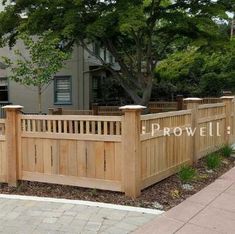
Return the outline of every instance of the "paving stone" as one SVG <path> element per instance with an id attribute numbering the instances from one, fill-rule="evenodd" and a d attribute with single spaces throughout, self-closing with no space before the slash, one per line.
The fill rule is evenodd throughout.
<path id="1" fill-rule="evenodd" d="M 112 234 L 119 233 L 129 233 L 135 230 L 140 225 L 153 219 L 154 215 L 143 214 L 138 212 L 131 212 L 90 206 L 48 202 L 5 199 L 0 199 L 0 233 L 9 234 L 33 234 L 61 233 L 72 234 L 79 233 L 83 234 L 112 233 Z"/>

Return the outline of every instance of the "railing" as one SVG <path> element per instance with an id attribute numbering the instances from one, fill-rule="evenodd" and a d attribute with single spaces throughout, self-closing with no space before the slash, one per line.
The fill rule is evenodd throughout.
<path id="1" fill-rule="evenodd" d="M 34 116 L 36 115 L 23 115 L 21 119 L 22 132 L 23 136 L 30 134 L 30 136 L 41 137 L 57 138 L 61 138 L 66 137 L 66 139 L 93 139 L 97 140 L 104 139 L 110 141 L 116 139 L 121 140 L 121 117 L 109 116 L 111 117 L 91 116 L 58 116 L 50 115 L 46 116 L 42 115 Z"/>

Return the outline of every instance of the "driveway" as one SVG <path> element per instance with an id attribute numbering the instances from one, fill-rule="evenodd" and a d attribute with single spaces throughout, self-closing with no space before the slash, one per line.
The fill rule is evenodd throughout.
<path id="1" fill-rule="evenodd" d="M 28 234 L 61 233 L 111 233 L 113 234 L 118 233 L 122 234 L 131 232 L 148 222 L 152 220 L 162 212 L 155 210 L 129 207 L 98 203 L 90 202 L 64 200 L 60 199 L 53 199 L 8 195 L 0 195 L 0 233 L 5 233 L 15 234 L 17 233 Z"/>

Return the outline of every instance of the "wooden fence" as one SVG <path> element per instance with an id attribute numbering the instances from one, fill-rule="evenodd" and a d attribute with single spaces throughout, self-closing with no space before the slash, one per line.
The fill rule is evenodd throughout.
<path id="1" fill-rule="evenodd" d="M 61 108 L 56 109 L 50 108 L 49 110 L 49 114 L 54 115 L 92 115 L 111 116 L 118 116 L 122 115 L 122 113 L 119 108 L 121 107 L 117 106 L 100 106 L 96 104 L 93 104 L 91 110 L 68 110 Z M 177 101 L 172 102 L 166 101 L 150 102 L 148 105 L 149 112 L 153 114 L 155 113 L 168 112 L 173 111 L 182 110 L 186 109 L 186 105 L 183 101 L 183 97 L 181 97 L 177 98 Z M 218 98 L 204 98 L 201 100 L 201 104 L 205 104 L 220 103 L 222 99 Z"/>
<path id="2" fill-rule="evenodd" d="M 201 104 L 201 99 L 186 99 L 187 110 L 145 115 L 141 115 L 142 107 L 138 106 L 128 106 L 121 108 L 124 115 L 120 116 L 63 115 L 23 115 L 20 111 L 20 107 L 10 106 L 6 107 L 7 118 L 0 121 L 0 181 L 5 182 L 11 185 L 16 185 L 17 181 L 23 180 L 62 184 L 124 192 L 127 196 L 136 197 L 140 194 L 141 190 L 177 172 L 180 166 L 196 161 L 210 152 L 217 150 L 224 144 L 235 142 L 235 125 L 233 97 L 223 97 L 221 103 L 209 104 Z M 194 128 L 198 129 L 194 135 Z"/>
<path id="3" fill-rule="evenodd" d="M 1 119 L 0 120 L 0 181 L 5 182 L 6 182 L 7 169 L 6 154 L 6 146 L 5 129 L 5 120 Z"/>

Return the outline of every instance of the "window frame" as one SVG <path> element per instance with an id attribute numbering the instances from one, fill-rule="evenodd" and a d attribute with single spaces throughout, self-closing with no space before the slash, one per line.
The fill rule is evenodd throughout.
<path id="1" fill-rule="evenodd" d="M 54 79 L 54 105 L 72 105 L 72 99 L 73 101 L 72 92 L 72 76 L 70 75 L 58 75 L 60 76 L 55 76 Z M 70 97 L 70 101 L 68 102 L 62 102 L 57 100 L 57 90 L 58 92 L 57 85 L 57 80 L 62 80 L 64 79 L 68 79 L 70 83 L 69 87 Z"/>
<path id="2" fill-rule="evenodd" d="M 0 99 L 0 103 L 9 103 L 9 81 L 8 77 L 4 76 L 0 77 L 0 79 L 5 79 L 6 81 L 6 87 L 5 85 L 6 89 L 4 90 L 0 90 L 0 92 L 3 91 L 3 92 L 7 92 L 7 101 L 1 101 Z"/>

